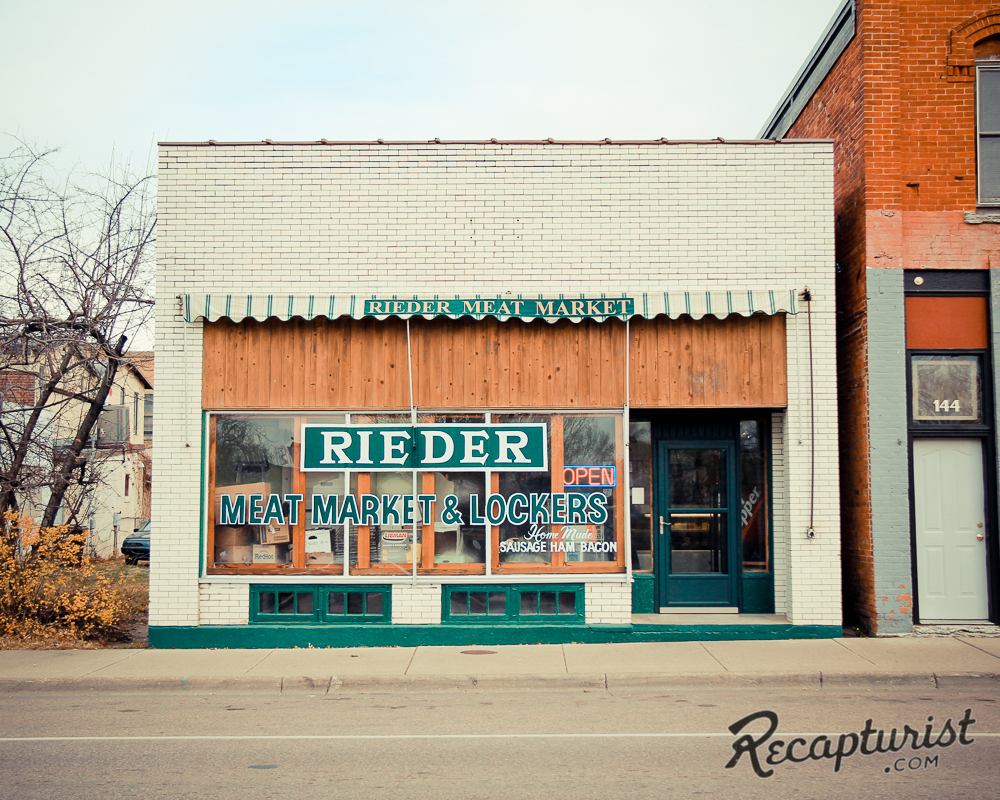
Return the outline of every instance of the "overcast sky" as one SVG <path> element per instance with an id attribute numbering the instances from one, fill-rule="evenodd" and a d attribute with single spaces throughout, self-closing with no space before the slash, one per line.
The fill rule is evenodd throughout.
<path id="1" fill-rule="evenodd" d="M 159 141 L 248 140 L 526 138 L 754 138 L 843 0 L 612 0 L 377 1 L 298 0 L 290 3 L 226 0 L 0 0 L 0 27 L 5 33 L 0 131 L 43 146 L 62 148 L 65 163 L 97 171 L 115 156 L 143 169 Z"/>

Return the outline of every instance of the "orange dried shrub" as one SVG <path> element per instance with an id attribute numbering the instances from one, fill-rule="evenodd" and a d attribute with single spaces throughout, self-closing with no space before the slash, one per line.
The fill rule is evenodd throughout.
<path id="1" fill-rule="evenodd" d="M 0 635 L 26 637 L 58 633 L 68 634 L 84 639 L 121 639 L 124 634 L 121 624 L 126 609 L 122 598 L 108 579 L 96 569 L 95 561 L 84 554 L 85 531 L 72 533 L 66 525 L 42 529 L 31 519 L 9 512 L 4 515 L 0 536 Z"/>

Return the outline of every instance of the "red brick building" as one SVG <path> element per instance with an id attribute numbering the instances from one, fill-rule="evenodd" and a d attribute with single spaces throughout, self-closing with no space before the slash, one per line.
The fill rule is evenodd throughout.
<path id="1" fill-rule="evenodd" d="M 908 632 L 915 623 L 971 624 L 1000 621 L 997 519 L 996 360 L 1000 295 L 1000 4 L 969 0 L 846 0 L 762 131 L 761 138 L 831 138 L 835 144 L 839 412 L 845 621 L 879 633 Z"/>

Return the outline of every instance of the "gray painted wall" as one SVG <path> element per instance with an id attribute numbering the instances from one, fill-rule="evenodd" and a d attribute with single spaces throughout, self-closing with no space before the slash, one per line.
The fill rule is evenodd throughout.
<path id="1" fill-rule="evenodd" d="M 869 413 L 874 580 L 879 634 L 906 633 L 912 629 L 913 619 L 909 485 L 909 463 L 907 430 L 905 312 L 902 269 L 867 269 Z"/>
<path id="2" fill-rule="evenodd" d="M 1000 433 L 1000 356 L 1000 310 L 1000 269 L 990 269 L 990 312 L 992 363 L 994 386 L 993 400 L 995 420 L 994 437 Z M 997 609 L 995 605 L 996 590 L 992 589 L 991 608 L 994 621 L 997 621 Z M 987 536 L 997 537 L 999 527 L 994 520 L 993 525 L 988 526 Z M 999 542 L 993 541 L 993 548 L 987 548 L 987 553 L 992 552 Z M 995 585 L 997 576 L 993 575 L 991 585 Z M 1000 447 L 996 447 L 996 451 L 1000 461 Z M 1000 497 L 996 507 L 1000 510 Z M 1000 463 L 998 463 L 998 474 L 1000 474 Z"/>

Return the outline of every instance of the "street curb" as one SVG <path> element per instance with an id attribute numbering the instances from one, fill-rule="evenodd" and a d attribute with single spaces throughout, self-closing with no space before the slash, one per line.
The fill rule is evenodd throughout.
<path id="1" fill-rule="evenodd" d="M 957 673 L 955 674 L 936 674 L 935 677 L 938 688 L 958 689 L 965 688 L 982 688 L 985 683 L 1000 683 L 1000 674 L 994 673 Z"/>
<path id="2" fill-rule="evenodd" d="M 804 673 L 736 674 L 696 674 L 634 673 L 453 675 L 405 676 L 332 676 L 157 677 L 22 679 L 0 679 L 0 693 L 63 693 L 67 692 L 136 693 L 191 693 L 256 692 L 321 696 L 349 693 L 432 692 L 623 692 L 631 690 L 664 689 L 674 690 L 763 688 L 844 689 L 867 687 L 924 686 L 929 689 L 980 689 L 1000 683 L 1000 673 L 962 673 L 948 674 L 920 673 L 891 675 L 876 673 L 822 673 L 817 671 Z"/>
<path id="3" fill-rule="evenodd" d="M 821 688 L 821 676 L 818 672 L 766 674 L 735 673 L 610 673 L 606 675 L 609 691 L 649 688 L 665 688 L 678 689 L 688 687 L 705 687 L 722 689 L 787 685 Z"/>
<path id="4" fill-rule="evenodd" d="M 89 692 L 115 693 L 154 692 L 200 692 L 229 690 L 240 691 L 264 691 L 281 693 L 282 679 L 278 677 L 234 677 L 224 678 L 202 677 L 169 677 L 149 678 L 117 677 L 113 678 L 75 678 L 0 680 L 0 693 Z"/>
<path id="5" fill-rule="evenodd" d="M 303 676 L 219 678 L 206 677 L 190 678 L 77 678 L 0 680 L 0 693 L 91 692 L 120 693 L 147 692 L 191 692 L 195 693 L 237 691 L 317 695 L 348 693 L 430 692 L 535 691 L 606 691 L 606 680 L 603 674 L 581 675 L 484 675 L 378 676 L 309 677 Z"/>
<path id="6" fill-rule="evenodd" d="M 606 691 L 606 676 L 600 673 L 578 675 L 558 674 L 530 674 L 446 675 L 373 677 L 365 676 L 332 678 L 330 688 L 331 693 L 341 690 L 378 691 L 394 691 L 403 690 L 435 692 L 530 691 Z"/>
<path id="7" fill-rule="evenodd" d="M 851 688 L 864 685 L 885 687 L 898 686 L 923 686 L 933 690 L 936 686 L 936 678 L 933 672 L 909 673 L 863 673 L 841 672 L 839 673 L 823 673 L 822 677 L 824 688 Z"/>

